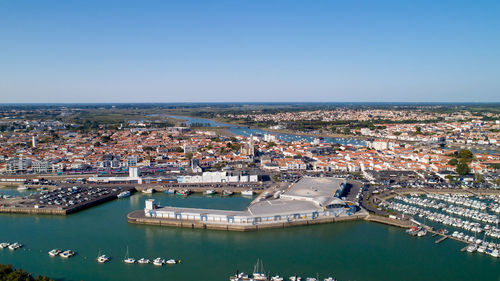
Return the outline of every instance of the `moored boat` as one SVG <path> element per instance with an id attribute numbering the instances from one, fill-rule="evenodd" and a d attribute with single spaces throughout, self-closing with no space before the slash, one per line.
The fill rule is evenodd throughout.
<path id="1" fill-rule="evenodd" d="M 63 252 L 58 255 L 61 256 L 63 258 L 70 258 L 74 256 L 75 254 L 75 252 L 71 250 L 67 250 Z"/>
<path id="2" fill-rule="evenodd" d="M 138 260 L 138 263 L 141 264 L 149 264 L 150 262 L 150 260 L 145 258 L 142 258 Z"/>
<path id="3" fill-rule="evenodd" d="M 11 250 L 16 250 L 22 247 L 22 244 L 16 242 L 12 244 L 7 247 Z"/>
<path id="4" fill-rule="evenodd" d="M 241 191 L 241 195 L 246 196 L 253 196 L 254 194 L 253 190 L 244 190 L 246 191 Z"/>
<path id="5" fill-rule="evenodd" d="M 125 191 L 120 193 L 117 195 L 117 198 L 124 198 L 129 197 L 131 196 L 131 192 L 129 191 Z"/>
<path id="6" fill-rule="evenodd" d="M 187 196 L 191 194 L 191 191 L 187 189 L 182 190 L 176 191 L 176 195 L 183 196 Z"/>
<path id="7" fill-rule="evenodd" d="M 154 258 L 153 265 L 158 266 L 162 266 L 165 262 L 165 260 L 159 257 L 158 256 L 155 260 Z"/>
<path id="8" fill-rule="evenodd" d="M 234 194 L 234 192 L 230 190 L 224 190 L 223 192 L 223 196 L 230 196 Z"/>
<path id="9" fill-rule="evenodd" d="M 2 249 L 6 248 L 11 244 L 7 242 L 3 242 L 1 243 L 0 244 L 0 249 Z"/>
<path id="10" fill-rule="evenodd" d="M 59 249 L 53 249 L 48 252 L 49 256 L 54 257 L 59 255 L 62 251 Z"/>

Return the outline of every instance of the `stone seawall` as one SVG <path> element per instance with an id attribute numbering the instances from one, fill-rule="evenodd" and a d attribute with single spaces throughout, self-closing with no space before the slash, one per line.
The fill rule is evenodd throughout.
<path id="1" fill-rule="evenodd" d="M 229 223 L 219 223 L 194 220 L 181 220 L 160 218 L 146 217 L 143 210 L 139 210 L 127 214 L 128 223 L 139 224 L 154 225 L 174 227 L 218 230 L 233 231 L 253 231 L 269 229 L 283 228 L 297 226 L 336 222 L 358 220 L 363 219 L 368 215 L 365 213 L 361 213 L 349 216 L 309 219 L 297 220 L 288 222 L 284 221 L 269 222 L 252 225 Z"/>

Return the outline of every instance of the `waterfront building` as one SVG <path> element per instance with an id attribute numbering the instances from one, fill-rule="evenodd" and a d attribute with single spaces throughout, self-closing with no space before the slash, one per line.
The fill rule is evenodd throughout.
<path id="1" fill-rule="evenodd" d="M 355 204 L 345 201 L 340 198 L 346 184 L 344 179 L 305 177 L 283 192 L 279 192 L 270 199 L 257 200 L 244 211 L 234 211 L 207 209 L 171 207 L 158 207 L 153 199 L 146 200 L 146 206 L 144 210 L 144 217 L 154 219 L 164 219 L 172 221 L 181 221 L 205 223 L 211 225 L 243 227 L 265 224 L 270 225 L 277 224 L 281 225 L 294 222 L 321 219 L 332 219 L 351 216 L 359 211 L 364 214 Z M 261 197 L 265 198 L 271 195 Z"/>

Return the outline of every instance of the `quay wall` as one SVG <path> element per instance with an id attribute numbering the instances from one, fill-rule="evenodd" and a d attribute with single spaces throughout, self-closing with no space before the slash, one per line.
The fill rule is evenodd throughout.
<path id="1" fill-rule="evenodd" d="M 146 217 L 143 210 L 138 210 L 127 214 L 128 223 L 137 224 L 156 225 L 163 226 L 199 229 L 234 231 L 255 231 L 269 229 L 283 228 L 297 226 L 318 224 L 325 223 L 331 223 L 335 222 L 359 220 L 364 218 L 368 215 L 364 213 L 355 214 L 350 216 L 333 217 L 310 219 L 304 219 L 287 222 L 280 221 L 261 223 L 253 225 L 247 224 L 223 223 L 217 223 L 208 221 L 172 219 L 150 217 Z"/>

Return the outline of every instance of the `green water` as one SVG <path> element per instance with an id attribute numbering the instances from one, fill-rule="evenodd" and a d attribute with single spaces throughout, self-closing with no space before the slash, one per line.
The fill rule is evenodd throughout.
<path id="1" fill-rule="evenodd" d="M 154 226 L 132 225 L 126 222 L 126 213 L 144 207 L 144 199 L 151 197 L 158 199 L 163 205 L 185 206 L 241 210 L 245 208 L 251 199 L 239 197 L 226 198 L 216 197 L 211 198 L 195 195 L 185 199 L 163 194 L 146 195 L 138 194 L 126 199 L 117 200 L 65 217 L 14 215 L 0 214 L 0 241 L 20 241 L 26 248 L 13 252 L 6 249 L 0 251 L 0 263 L 8 263 L 37 274 L 41 274 L 64 280 L 188 280 L 225 281 L 237 269 L 250 273 L 257 258 L 263 259 L 265 270 L 287 277 L 293 275 L 325 277 L 332 274 L 340 280 L 500 280 L 500 260 L 486 255 L 461 253 L 460 249 L 465 245 L 454 241 L 445 241 L 437 245 L 432 237 L 417 238 L 407 236 L 402 229 L 366 222 L 349 222 L 244 233 L 170 228 Z M 182 259 L 182 264 L 159 267 L 137 264 L 129 265 L 121 263 L 128 245 L 131 258 L 147 257 L 151 259 L 157 257 Z M 74 249 L 78 254 L 73 259 L 50 258 L 47 253 L 51 248 Z M 99 250 L 114 259 L 108 264 L 98 264 L 95 260 Z"/>

